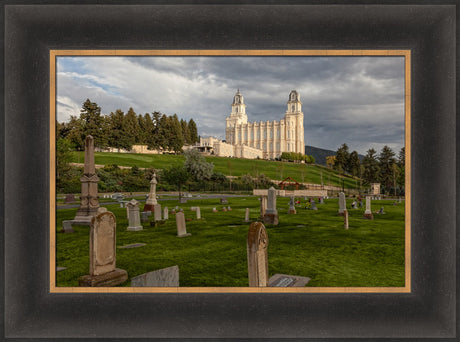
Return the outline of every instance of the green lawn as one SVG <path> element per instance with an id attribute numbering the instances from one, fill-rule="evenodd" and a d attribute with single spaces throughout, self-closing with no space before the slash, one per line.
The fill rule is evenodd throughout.
<path id="1" fill-rule="evenodd" d="M 363 209 L 349 209 L 349 230 L 343 230 L 343 217 L 337 216 L 338 199 L 325 200 L 325 204 L 317 204 L 318 212 L 299 208 L 296 215 L 287 215 L 288 198 L 278 198 L 279 226 L 267 226 L 269 243 L 268 252 L 269 274 L 280 273 L 310 277 L 309 287 L 397 287 L 404 286 L 404 205 L 393 206 L 391 200 L 372 201 L 372 211 L 378 210 L 384 205 L 386 214 L 376 215 L 373 221 L 363 220 Z M 246 243 L 249 224 L 242 222 L 246 207 L 251 208 L 251 219 L 255 221 L 259 214 L 259 200 L 255 197 L 234 198 L 228 197 L 229 203 L 233 211 L 212 213 L 212 207 L 222 208 L 218 199 L 193 199 L 180 206 L 177 201 L 169 200 L 158 202 L 170 209 L 178 205 L 184 209 L 186 218 L 193 218 L 187 224 L 187 232 L 192 233 L 190 237 L 178 238 L 173 213 L 166 223 L 158 227 L 152 227 L 147 223 L 143 224 L 145 230 L 136 232 L 127 231 L 126 209 L 113 204 L 105 206 L 117 216 L 117 247 L 134 243 L 147 243 L 143 247 L 131 249 L 117 249 L 117 267 L 126 270 L 130 278 L 151 271 L 175 265 L 180 267 L 180 286 L 204 287 L 209 286 L 248 286 Z M 78 286 L 78 277 L 89 273 L 89 227 L 76 227 L 73 234 L 57 233 L 56 265 L 68 268 L 56 273 L 57 286 Z M 73 218 L 77 208 L 57 210 L 57 232 L 61 229 L 61 220 Z M 195 212 L 190 211 L 190 206 L 200 206 L 203 220 L 195 220 Z M 351 200 L 347 200 L 347 207 L 350 208 Z M 121 286 L 129 286 L 129 280 Z"/>
<path id="2" fill-rule="evenodd" d="M 324 185 L 342 186 L 342 179 L 336 171 L 318 165 L 298 164 L 287 162 L 268 161 L 266 160 L 229 158 L 209 156 L 205 159 L 214 164 L 214 171 L 233 176 L 241 176 L 249 173 L 253 177 L 264 174 L 271 179 L 281 180 L 289 176 L 300 182 L 321 184 L 321 172 Z M 124 153 L 117 153 L 95 152 L 95 163 L 103 165 L 114 164 L 121 166 L 163 169 L 172 166 L 181 166 L 186 158 L 182 155 L 159 155 Z M 360 182 L 345 176 L 344 181 L 344 187 L 348 189 L 354 189 L 358 187 Z M 84 163 L 84 152 L 72 152 L 72 162 L 80 163 Z"/>

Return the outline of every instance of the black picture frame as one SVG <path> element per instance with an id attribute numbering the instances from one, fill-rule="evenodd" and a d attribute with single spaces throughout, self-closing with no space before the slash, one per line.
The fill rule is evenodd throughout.
<path id="1" fill-rule="evenodd" d="M 1 246 L 5 262 L 1 263 L 3 308 L 2 337 L 6 340 L 73 339 L 94 340 L 185 339 L 227 339 L 241 340 L 255 338 L 266 340 L 305 339 L 386 339 L 421 338 L 456 340 L 457 261 L 456 246 L 456 48 L 456 7 L 454 2 L 386 3 L 356 1 L 343 4 L 304 2 L 234 2 L 168 3 L 149 1 L 85 1 L 78 5 L 54 1 L 5 1 L 2 7 L 4 22 L 4 116 L 1 123 L 2 129 L 4 164 L 1 170 L 5 188 L 0 203 L 4 209 L 1 218 L 4 227 Z M 85 293 L 49 293 L 49 182 L 50 176 L 49 157 L 49 49 L 403 49 L 411 49 L 412 106 L 411 111 L 411 196 L 412 292 L 396 294 L 375 293 L 253 294 L 189 293 L 165 294 Z"/>

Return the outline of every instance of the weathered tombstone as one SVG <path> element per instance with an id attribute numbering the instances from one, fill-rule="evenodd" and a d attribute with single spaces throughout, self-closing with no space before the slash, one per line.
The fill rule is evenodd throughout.
<path id="1" fill-rule="evenodd" d="M 263 217 L 263 222 L 266 224 L 278 225 L 279 223 L 279 218 L 278 213 L 276 207 L 276 190 L 272 187 L 268 190 L 267 203 L 267 207 L 265 211 L 265 213 Z"/>
<path id="2" fill-rule="evenodd" d="M 349 228 L 348 211 L 346 210 L 344 210 L 344 228 L 347 229 Z"/>
<path id="3" fill-rule="evenodd" d="M 265 227 L 261 222 L 252 222 L 249 228 L 247 243 L 248 272 L 249 284 L 250 287 L 264 287 L 268 286 L 268 256 L 267 252 L 268 242 L 268 238 Z"/>
<path id="4" fill-rule="evenodd" d="M 232 209 L 229 205 L 227 208 L 228 211 L 232 211 Z"/>
<path id="5" fill-rule="evenodd" d="M 381 207 L 378 213 L 379 214 L 385 214 L 384 209 L 384 207 Z"/>
<path id="6" fill-rule="evenodd" d="M 373 215 L 371 209 L 371 198 L 370 196 L 366 196 L 366 209 L 363 216 L 366 219 L 372 220 L 373 219 Z"/>
<path id="7" fill-rule="evenodd" d="M 245 216 L 244 222 L 250 222 L 250 210 L 251 209 L 247 208 L 246 207 Z"/>
<path id="8" fill-rule="evenodd" d="M 400 203 L 402 203 L 402 200 L 400 196 L 398 199 L 399 204 Z"/>
<path id="9" fill-rule="evenodd" d="M 291 196 L 290 198 L 288 214 L 296 214 L 295 203 L 294 196 Z"/>
<path id="10" fill-rule="evenodd" d="M 363 203 L 361 198 L 358 202 L 358 207 L 361 208 L 363 207 Z"/>
<path id="11" fill-rule="evenodd" d="M 65 220 L 63 221 L 62 222 L 62 228 L 61 232 L 66 233 L 73 233 L 74 231 L 74 229 L 72 227 L 72 222 L 69 220 Z"/>
<path id="12" fill-rule="evenodd" d="M 220 198 L 220 204 L 228 204 L 228 202 L 227 198 L 223 197 L 225 198 Z"/>
<path id="13" fill-rule="evenodd" d="M 325 198 L 321 197 L 319 199 L 319 204 L 324 204 L 324 199 Z"/>
<path id="14" fill-rule="evenodd" d="M 90 267 L 89 274 L 79 278 L 79 286 L 93 287 L 108 286 L 115 286 L 120 284 L 128 279 L 128 275 L 126 271 L 121 269 L 116 268 L 116 219 L 114 214 L 110 212 L 105 212 L 93 217 L 90 226 Z"/>
<path id="15" fill-rule="evenodd" d="M 97 215 L 97 211 L 99 207 L 97 183 L 100 181 L 95 171 L 94 150 L 94 140 L 92 136 L 88 135 L 85 140 L 85 157 L 84 172 L 81 178 L 80 177 L 81 186 L 80 205 L 73 221 L 80 224 L 90 224 L 93 216 Z"/>
<path id="16" fill-rule="evenodd" d="M 149 216 L 151 216 L 151 212 L 149 211 L 145 211 L 147 212 L 141 212 L 141 222 L 145 222 L 144 223 L 149 221 Z"/>
<path id="17" fill-rule="evenodd" d="M 185 216 L 183 212 L 180 212 L 176 213 L 176 221 L 177 233 L 177 237 L 183 237 L 191 235 L 191 234 L 186 232 L 186 229 Z"/>
<path id="18" fill-rule="evenodd" d="M 169 218 L 169 212 L 167 207 L 166 206 L 163 210 L 163 218 L 164 220 L 168 220 Z"/>
<path id="19" fill-rule="evenodd" d="M 196 212 L 196 219 L 199 220 L 201 219 L 201 214 L 200 207 L 191 207 L 191 210 Z"/>
<path id="20" fill-rule="evenodd" d="M 179 268 L 178 265 L 142 274 L 138 276 L 131 278 L 131 287 L 179 287 Z"/>
<path id="21" fill-rule="evenodd" d="M 259 200 L 260 202 L 260 218 L 264 219 L 262 218 L 264 217 L 267 206 L 267 196 L 261 196 Z"/>
<path id="22" fill-rule="evenodd" d="M 74 194 L 68 194 L 65 196 L 64 203 L 73 203 L 75 202 L 75 198 Z"/>
<path id="23" fill-rule="evenodd" d="M 343 215 L 343 213 L 346 208 L 346 203 L 345 194 L 342 192 L 340 192 L 339 195 L 339 208 L 338 215 Z"/>
<path id="24" fill-rule="evenodd" d="M 304 287 L 311 279 L 307 277 L 289 275 L 285 274 L 276 274 L 269 278 L 269 286 L 272 287 Z"/>
<path id="25" fill-rule="evenodd" d="M 213 207 L 212 212 L 215 212 L 213 213 L 218 212 L 216 208 L 217 207 Z"/>
<path id="26" fill-rule="evenodd" d="M 224 208 L 223 206 L 222 211 L 227 212 L 227 208 L 225 206 Z"/>
<path id="27" fill-rule="evenodd" d="M 161 204 L 156 203 L 158 204 L 153 205 L 154 217 L 154 221 L 160 221 L 162 220 L 161 209 Z"/>
<path id="28" fill-rule="evenodd" d="M 128 202 L 126 206 L 127 206 L 128 219 L 129 223 L 127 230 L 130 231 L 138 231 L 143 229 L 143 228 L 140 221 L 140 214 L 139 207 L 140 203 L 137 200 L 133 199 L 132 200 Z"/>
<path id="29" fill-rule="evenodd" d="M 314 210 L 318 210 L 318 207 L 317 209 L 316 204 L 314 200 L 311 200 L 311 208 L 309 209 Z"/>
<path id="30" fill-rule="evenodd" d="M 351 209 L 357 209 L 357 205 L 355 201 L 354 200 L 351 204 Z"/>
<path id="31" fill-rule="evenodd" d="M 157 181 L 155 171 L 150 182 L 150 191 L 148 197 L 144 206 L 144 211 L 153 211 L 154 209 L 154 205 L 158 204 L 157 203 L 156 196 L 156 189 Z"/>
<path id="32" fill-rule="evenodd" d="M 187 198 L 183 197 L 181 197 L 179 203 L 183 203 L 181 204 L 187 203 Z"/>

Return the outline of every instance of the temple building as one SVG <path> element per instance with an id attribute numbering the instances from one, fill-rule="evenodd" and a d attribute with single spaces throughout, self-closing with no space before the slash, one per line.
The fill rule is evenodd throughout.
<path id="1" fill-rule="evenodd" d="M 230 115 L 226 119 L 226 141 L 222 142 L 214 138 L 200 138 L 200 147 L 213 146 L 212 153 L 218 156 L 223 156 L 254 159 L 254 158 L 269 159 L 279 158 L 282 152 L 295 152 L 304 154 L 305 150 L 304 135 L 302 104 L 299 93 L 295 90 L 292 90 L 287 101 L 287 109 L 283 119 L 275 121 L 248 122 L 243 95 L 238 90 L 234 96 Z"/>

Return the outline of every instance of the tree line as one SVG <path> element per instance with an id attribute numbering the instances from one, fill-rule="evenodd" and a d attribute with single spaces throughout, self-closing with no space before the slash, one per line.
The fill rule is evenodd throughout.
<path id="1" fill-rule="evenodd" d="M 156 149 L 180 152 L 184 144 L 193 144 L 199 140 L 196 124 L 193 119 L 188 120 L 180 119 L 176 114 L 169 116 L 156 111 L 150 113 L 136 114 L 132 107 L 125 114 L 120 108 L 108 115 L 101 114 L 101 107 L 88 99 L 83 104 L 79 116 L 71 116 L 69 122 L 57 123 L 57 138 L 67 139 L 73 148 L 80 150 L 84 150 L 84 143 L 86 135 L 93 135 L 96 147 L 103 148 L 109 147 L 130 150 L 134 144 L 145 144 L 150 149 Z"/>
<path id="2" fill-rule="evenodd" d="M 405 147 L 401 148 L 398 155 L 389 147 L 385 145 L 377 156 L 375 148 L 370 148 L 361 162 L 358 154 L 355 150 L 350 153 L 347 144 L 343 143 L 338 149 L 335 156 L 327 157 L 327 164 L 342 174 L 348 174 L 354 177 L 359 177 L 365 184 L 376 183 L 381 183 L 384 191 L 390 193 L 403 192 L 405 183 Z"/>

